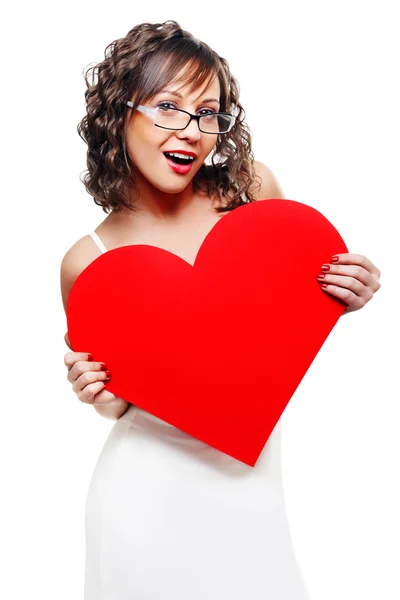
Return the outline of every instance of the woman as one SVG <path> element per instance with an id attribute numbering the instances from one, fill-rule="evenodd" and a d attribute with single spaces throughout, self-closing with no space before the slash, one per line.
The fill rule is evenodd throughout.
<path id="1" fill-rule="evenodd" d="M 106 386 L 111 376 L 105 364 L 92 361 L 87 352 L 69 352 L 64 356 L 69 379 L 80 401 L 94 405 L 99 414 L 117 420 L 99 457 L 89 488 L 86 509 L 86 553 L 85 600 L 243 600 L 303 600 L 309 597 L 294 555 L 286 518 L 280 470 L 280 421 L 275 428 L 253 469 L 207 445 L 107 391 Z M 67 252 L 61 265 L 61 285 L 64 309 L 75 278 L 102 252 L 125 245 L 147 244 L 168 250 L 192 264 L 205 237 L 221 217 L 247 202 L 285 197 L 270 168 L 254 160 L 237 83 L 229 70 L 228 62 L 171 21 L 161 24 L 140 24 L 108 47 L 104 61 L 95 67 L 98 81 L 86 84 L 87 113 L 77 129 L 88 145 L 86 189 L 108 215 L 95 231 L 77 241 Z M 319 280 L 323 290 L 346 304 L 345 313 L 362 308 L 379 288 L 380 271 L 365 256 L 346 253 L 332 258 L 332 263 L 323 267 Z M 67 333 L 65 339 L 72 351 Z"/>

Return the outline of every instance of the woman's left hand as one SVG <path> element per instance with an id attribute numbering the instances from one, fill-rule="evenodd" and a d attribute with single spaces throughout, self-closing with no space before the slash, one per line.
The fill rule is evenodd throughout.
<path id="1" fill-rule="evenodd" d="M 362 255 L 347 253 L 332 256 L 331 263 L 321 266 L 321 274 L 316 277 L 321 285 L 322 290 L 341 300 L 346 306 L 344 313 L 355 311 L 363 307 L 366 303 L 372 299 L 373 295 L 381 286 L 379 282 L 381 274 L 379 270 L 369 259 Z M 337 262 L 333 259 L 337 257 Z"/>

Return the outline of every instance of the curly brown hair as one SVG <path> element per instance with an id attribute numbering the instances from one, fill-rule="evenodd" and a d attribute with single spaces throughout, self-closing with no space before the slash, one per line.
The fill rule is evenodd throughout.
<path id="1" fill-rule="evenodd" d="M 136 190 L 132 161 L 126 155 L 125 132 L 130 112 L 125 102 L 135 94 L 133 112 L 139 104 L 148 101 L 180 73 L 184 66 L 189 66 L 180 80 L 194 90 L 218 76 L 220 86 L 220 111 L 235 114 L 237 118 L 234 127 L 226 134 L 219 134 L 211 156 L 211 165 L 204 163 L 193 177 L 193 187 L 217 198 L 225 204 L 215 209 L 219 212 L 232 210 L 248 201 L 255 200 L 249 187 L 256 181 L 250 131 L 244 122 L 245 112 L 239 101 L 239 84 L 230 72 L 228 62 L 205 44 L 186 31 L 182 30 L 176 21 L 171 20 L 160 24 L 143 23 L 132 28 L 125 37 L 114 41 L 106 47 L 104 60 L 94 66 L 89 66 L 84 73 L 87 88 L 85 92 L 86 114 L 77 126 L 79 135 L 87 144 L 87 169 L 80 179 L 97 205 L 101 206 L 104 212 L 119 211 L 124 207 L 130 210 L 135 210 L 132 200 L 132 192 Z"/>

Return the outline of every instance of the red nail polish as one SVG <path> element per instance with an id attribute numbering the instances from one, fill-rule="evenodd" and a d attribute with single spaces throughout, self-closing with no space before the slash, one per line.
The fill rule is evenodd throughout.
<path id="1" fill-rule="evenodd" d="M 328 284 L 324 283 L 323 283 L 321 284 L 320 284 L 322 288 L 324 288 L 328 287 Z"/>
<path id="2" fill-rule="evenodd" d="M 339 261 L 339 257 L 335 256 L 334 255 L 331 259 L 331 262 L 334 263 L 338 262 Z"/>
<path id="3" fill-rule="evenodd" d="M 108 369 L 107 365 L 105 363 L 101 363 L 100 370 L 103 371 L 107 371 Z"/>
<path id="4" fill-rule="evenodd" d="M 94 358 L 92 354 L 88 354 L 87 362 L 88 361 L 93 361 Z"/>
<path id="5" fill-rule="evenodd" d="M 321 267 L 321 271 L 325 272 L 329 271 L 330 267 L 329 265 L 324 265 Z"/>
<path id="6" fill-rule="evenodd" d="M 320 274 L 316 277 L 320 279 L 325 277 L 325 274 Z"/>

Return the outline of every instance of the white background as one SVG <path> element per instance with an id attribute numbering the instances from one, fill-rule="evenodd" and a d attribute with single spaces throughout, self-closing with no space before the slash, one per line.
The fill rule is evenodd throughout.
<path id="1" fill-rule="evenodd" d="M 41 2 L 12 4 L 2 23 L 2 210 L 1 229 L 2 291 L 1 496 L 1 596 L 7 600 L 36 597 L 61 600 L 83 599 L 84 551 L 84 507 L 88 485 L 96 460 L 113 422 L 100 417 L 91 406 L 80 403 L 68 383 L 64 364 L 66 323 L 59 286 L 59 268 L 65 252 L 78 239 L 93 230 L 106 216 L 85 191 L 78 175 L 86 168 L 86 147 L 75 129 L 84 114 L 84 66 L 103 60 L 105 47 L 140 22 L 173 19 L 225 57 L 240 83 L 242 101 L 253 136 L 254 157 L 272 168 L 287 197 L 316 207 L 337 227 L 351 252 L 367 255 L 382 272 L 381 289 L 364 309 L 341 318 L 283 414 L 283 463 L 285 494 L 293 542 L 312 600 L 400 599 L 399 442 L 398 344 L 399 246 L 399 20 L 395 15 L 395 2 L 342 1 L 262 2 L 263 14 L 255 3 L 131 2 L 97 0 L 71 5 Z"/>

